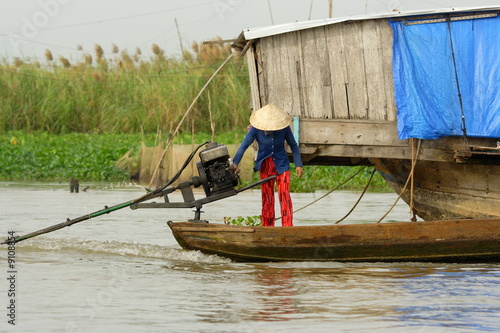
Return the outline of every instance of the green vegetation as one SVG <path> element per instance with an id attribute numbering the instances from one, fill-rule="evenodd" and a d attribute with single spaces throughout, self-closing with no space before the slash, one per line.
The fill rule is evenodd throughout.
<path id="1" fill-rule="evenodd" d="M 0 65 L 0 134 L 11 130 L 40 131 L 57 134 L 74 133 L 140 133 L 173 132 L 196 95 L 230 52 L 228 44 L 221 45 L 215 44 L 205 45 L 200 49 L 194 44 L 195 58 L 187 51 L 183 60 L 166 58 L 159 47 L 153 43 L 154 58 L 145 59 L 138 49 L 132 56 L 126 51 L 118 52 L 118 48 L 113 48 L 113 54 L 105 58 L 102 48 L 96 44 L 94 57 L 83 51 L 75 65 L 62 56 L 57 61 L 47 49 L 45 63 L 17 59 L 12 63 L 5 61 Z M 223 132 L 237 128 L 244 128 L 248 125 L 250 93 L 246 63 L 242 57 L 233 57 L 207 88 L 183 123 L 181 130 L 189 132 Z"/>
<path id="2" fill-rule="evenodd" d="M 90 181 L 111 180 L 129 180 L 129 175 L 122 171 L 115 168 L 113 163 L 135 144 L 140 143 L 140 136 L 114 134 L 93 135 L 78 133 L 74 133 L 63 135 L 51 135 L 46 133 L 26 134 L 19 132 L 12 132 L 0 136 L 0 180 L 21 180 L 68 181 L 73 177 L 78 179 Z"/>
<path id="3" fill-rule="evenodd" d="M 11 180 L 68 181 L 72 178 L 90 181 L 121 181 L 130 180 L 130 175 L 114 166 L 115 162 L 132 148 L 132 154 L 138 152 L 142 143 L 151 146 L 158 144 L 157 135 L 125 134 L 71 133 L 67 134 L 50 134 L 43 132 L 24 133 L 19 131 L 0 134 L 0 180 Z M 211 137 L 207 134 L 198 134 L 193 138 L 182 135 L 175 139 L 174 143 L 190 143 L 192 139 L 204 142 Z M 233 142 L 238 135 L 231 132 L 227 132 L 216 139 L 229 139 Z"/>
<path id="4" fill-rule="evenodd" d="M 60 57 L 57 61 L 47 49 L 44 62 L 17 59 L 13 62 L 4 61 L 0 63 L 0 180 L 68 181 L 72 178 L 88 181 L 129 181 L 130 175 L 114 166 L 115 162 L 132 148 L 132 156 L 143 142 L 149 146 L 158 145 L 160 137 L 166 138 L 178 126 L 186 111 L 207 80 L 227 57 L 230 51 L 229 44 L 210 44 L 199 47 L 195 42 L 192 47 L 194 53 L 184 52 L 182 60 L 166 58 L 162 49 L 153 43 L 153 57 L 147 60 L 138 49 L 132 54 L 113 46 L 111 55 L 105 56 L 102 48 L 96 44 L 93 55 L 82 50 L 75 61 Z M 213 80 L 182 124 L 174 143 L 184 144 L 199 143 L 209 140 L 227 144 L 240 143 L 248 126 L 250 92 L 246 62 L 240 57 L 233 57 Z M 359 169 L 350 167 L 306 166 L 304 176 L 299 180 L 293 177 L 292 192 L 310 192 L 320 189 L 329 190 L 337 186 Z M 370 170 L 366 169 L 341 189 L 363 189 L 370 175 Z M 385 183 L 378 174 L 370 186 L 371 190 L 387 190 Z"/>
<path id="5" fill-rule="evenodd" d="M 0 180 L 68 181 L 72 178 L 89 181 L 123 181 L 130 180 L 130 175 L 114 166 L 115 162 L 128 151 L 132 148 L 132 154 L 138 151 L 143 141 L 150 146 L 157 144 L 157 139 L 156 135 L 124 134 L 72 133 L 68 134 L 26 133 L 18 131 L 0 134 Z M 293 175 L 291 188 L 293 192 L 312 192 L 319 189 L 324 190 L 329 190 L 337 186 L 356 172 L 361 167 L 308 166 L 304 166 L 304 176 L 299 180 Z M 344 189 L 359 190 L 364 188 L 369 178 L 371 169 L 367 168 L 342 188 Z M 245 133 L 227 132 L 225 134 L 217 136 L 216 140 L 222 143 L 231 144 L 241 139 Z M 385 183 L 381 177 L 377 175 L 370 186 L 370 190 L 387 190 Z M 192 137 L 186 134 L 175 138 L 174 143 L 191 143 Z M 198 133 L 194 138 L 196 144 L 211 138 L 209 134 Z M 254 180 L 258 181 L 258 174 L 254 173 Z"/>
<path id="6" fill-rule="evenodd" d="M 250 216 L 244 217 L 240 216 L 235 218 L 228 217 L 224 217 L 224 223 L 228 225 L 250 226 L 261 226 L 262 224 L 261 216 L 260 215 L 258 216 Z"/>
<path id="7" fill-rule="evenodd" d="M 297 179 L 296 176 L 292 175 L 291 188 L 291 192 L 313 192 L 317 190 L 330 190 L 335 188 L 341 184 L 364 167 L 359 166 L 355 167 L 341 166 L 304 166 L 304 174 L 301 179 Z M 364 189 L 370 177 L 373 168 L 368 167 L 359 173 L 359 174 L 339 189 L 346 190 L 360 190 Z M 372 191 L 390 191 L 390 189 L 382 177 L 377 173 L 376 173 L 370 185 L 369 189 Z"/>

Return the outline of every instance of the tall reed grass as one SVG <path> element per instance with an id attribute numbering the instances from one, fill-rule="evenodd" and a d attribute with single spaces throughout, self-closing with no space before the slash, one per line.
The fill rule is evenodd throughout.
<path id="1" fill-rule="evenodd" d="M 155 133 L 159 131 L 166 133 L 175 128 L 196 95 L 221 62 L 229 55 L 230 48 L 228 44 L 193 45 L 193 53 L 184 50 L 182 59 L 167 58 L 159 45 L 152 44 L 153 57 L 146 58 L 138 48 L 133 55 L 113 45 L 108 55 L 101 46 L 96 45 L 93 54 L 82 50 L 77 60 L 54 56 L 50 50 L 46 50 L 44 60 L 18 59 L 0 62 L 0 134 L 17 129 L 28 132 L 39 131 L 56 134 L 77 132 L 84 133 L 94 132 L 111 133 Z M 181 129 L 187 131 L 211 132 L 212 127 L 218 132 L 247 127 L 249 111 L 249 84 L 246 62 L 240 57 L 233 57 L 232 61 L 217 75 L 184 123 Z"/>

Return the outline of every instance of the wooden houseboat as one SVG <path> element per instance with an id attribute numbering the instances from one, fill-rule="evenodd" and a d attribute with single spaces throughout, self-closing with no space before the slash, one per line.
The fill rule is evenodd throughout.
<path id="1" fill-rule="evenodd" d="M 232 45 L 247 58 L 250 76 L 252 108 L 256 110 L 269 103 L 278 105 L 295 117 L 294 132 L 298 140 L 304 163 L 311 165 L 373 165 L 393 189 L 399 194 L 410 180 L 413 190 L 404 191 L 402 198 L 408 203 L 415 214 L 426 220 L 474 219 L 500 216 L 500 56 L 500 7 L 470 7 L 405 13 L 397 12 L 389 14 L 319 20 L 245 30 Z"/>

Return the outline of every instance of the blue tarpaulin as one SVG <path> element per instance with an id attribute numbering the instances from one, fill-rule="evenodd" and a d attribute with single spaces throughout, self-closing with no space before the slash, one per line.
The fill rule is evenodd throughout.
<path id="1" fill-rule="evenodd" d="M 445 22 L 405 25 L 405 21 L 389 21 L 393 31 L 393 68 L 396 104 L 398 111 L 398 132 L 400 140 L 409 138 L 434 139 L 445 136 L 464 135 L 462 114 L 465 120 L 466 135 L 471 136 L 500 138 L 500 16 L 489 18 L 480 18 Z"/>

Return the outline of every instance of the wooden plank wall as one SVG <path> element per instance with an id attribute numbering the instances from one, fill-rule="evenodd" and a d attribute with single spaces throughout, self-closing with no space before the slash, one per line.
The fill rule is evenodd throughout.
<path id="1" fill-rule="evenodd" d="M 257 110 L 262 107 L 261 102 L 259 89 L 258 78 L 256 60 L 256 53 L 253 48 L 250 48 L 246 54 L 247 61 L 249 72 L 250 91 L 251 95 L 250 94 L 251 102 L 251 106 L 253 110 Z"/>
<path id="2" fill-rule="evenodd" d="M 273 103 L 282 107 L 293 115 L 304 118 L 327 119 L 356 119 L 396 121 L 396 109 L 394 99 L 392 65 L 392 31 L 386 19 L 372 20 L 346 22 L 261 38 L 256 41 L 252 55 L 255 59 L 257 76 L 252 84 L 258 84 L 260 104 Z"/>

